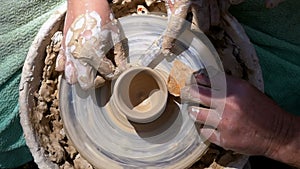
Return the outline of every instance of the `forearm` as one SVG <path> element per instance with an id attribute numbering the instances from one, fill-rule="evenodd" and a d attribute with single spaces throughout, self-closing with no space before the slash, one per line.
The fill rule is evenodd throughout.
<path id="1" fill-rule="evenodd" d="M 65 30 L 67 29 L 78 16 L 86 13 L 94 11 L 98 13 L 101 17 L 102 23 L 103 26 L 106 23 L 110 22 L 111 10 L 109 4 L 107 0 L 68 0 L 67 15 L 65 24 Z"/>
<path id="2" fill-rule="evenodd" d="M 276 135 L 272 141 L 271 145 L 268 152 L 267 151 L 265 155 L 270 158 L 283 162 L 296 167 L 300 167 L 300 155 L 299 157 L 300 151 L 300 117 L 297 117 L 290 114 L 284 113 L 284 117 L 282 117 L 283 120 L 278 124 L 281 128 L 277 135 Z"/>

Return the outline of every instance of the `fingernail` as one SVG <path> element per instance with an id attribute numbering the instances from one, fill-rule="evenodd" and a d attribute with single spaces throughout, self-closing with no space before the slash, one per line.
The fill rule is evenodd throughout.
<path id="1" fill-rule="evenodd" d="M 205 69 L 201 69 L 193 73 L 193 77 L 194 77 L 196 82 L 201 85 L 207 86 L 211 86 L 210 81 L 207 70 Z"/>
<path id="2" fill-rule="evenodd" d="M 70 62 L 66 64 L 65 69 L 65 76 L 67 81 L 71 84 L 75 84 L 77 81 L 77 71 L 74 66 L 73 63 Z"/>
<path id="3" fill-rule="evenodd" d="M 197 117 L 200 112 L 200 110 L 199 109 L 192 106 L 188 108 L 188 113 L 190 117 L 194 122 L 198 121 L 197 118 Z"/>
<path id="4" fill-rule="evenodd" d="M 181 89 L 180 94 L 180 96 L 183 102 L 184 101 L 199 102 L 199 97 L 198 99 L 195 95 L 196 92 L 197 94 L 197 89 L 198 89 L 197 85 L 189 85 L 191 86 L 187 86 Z"/>

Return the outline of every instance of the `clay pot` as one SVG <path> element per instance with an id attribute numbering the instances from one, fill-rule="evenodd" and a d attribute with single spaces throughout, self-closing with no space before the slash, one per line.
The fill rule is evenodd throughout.
<path id="1" fill-rule="evenodd" d="M 128 119 L 134 122 L 141 123 L 147 123 L 151 122 L 155 120 L 162 114 L 165 109 L 168 96 L 168 92 L 165 81 L 164 77 L 156 70 L 151 69 L 147 67 L 133 67 L 124 72 L 116 81 L 114 87 L 112 99 L 116 112 L 120 112 L 126 115 Z"/>
<path id="2" fill-rule="evenodd" d="M 45 53 L 46 47 L 50 42 L 51 38 L 56 31 L 62 30 L 66 8 L 66 4 L 64 4 L 56 13 L 52 15 L 42 27 L 36 37 L 29 51 L 23 69 L 20 85 L 20 97 L 19 101 L 20 105 L 20 116 L 26 142 L 33 156 L 34 160 L 37 164 L 39 168 L 47 168 L 51 169 L 55 168 L 59 168 L 57 164 L 50 161 L 48 156 L 46 154 L 44 149 L 41 145 L 41 141 L 38 137 L 37 132 L 33 127 L 33 123 L 30 118 L 33 116 L 33 109 L 36 105 L 34 97 L 34 93 L 39 89 L 43 71 L 43 65 L 45 58 Z M 122 74 L 114 86 L 114 91 L 118 91 L 120 92 L 113 93 L 114 107 L 119 109 L 121 113 L 125 114 L 127 118 L 134 122 L 141 123 L 146 123 L 154 121 L 158 118 L 165 109 L 167 95 L 167 91 L 163 78 L 158 72 L 144 68 L 133 68 Z M 248 158 L 246 157 L 240 161 L 236 161 L 238 168 L 242 168 Z M 141 84 L 139 78 L 145 78 L 151 81 L 153 83 L 145 83 Z M 148 85 L 146 92 L 142 88 L 144 84 Z M 141 98 L 138 97 L 140 91 L 144 91 Z M 141 104 L 146 102 L 148 106 Z M 186 166 L 190 165 L 189 163 L 183 165 Z M 99 159 L 95 159 L 96 162 L 100 160 Z M 134 91 L 130 91 L 132 87 Z M 145 95 L 147 99 L 144 100 Z"/>

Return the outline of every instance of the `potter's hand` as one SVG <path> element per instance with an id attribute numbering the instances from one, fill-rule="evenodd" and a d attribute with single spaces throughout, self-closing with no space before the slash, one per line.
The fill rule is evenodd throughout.
<path id="1" fill-rule="evenodd" d="M 78 82 L 83 89 L 87 89 L 93 87 L 97 87 L 103 85 L 106 79 L 112 79 L 118 75 L 123 67 L 126 65 L 127 49 L 126 44 L 126 40 L 119 22 L 113 18 L 108 2 L 105 0 L 85 0 L 81 1 L 73 0 L 68 0 L 68 9 L 64 29 L 64 36 L 62 45 L 62 49 L 57 59 L 56 69 L 59 71 L 64 71 L 66 79 L 71 84 Z M 114 53 L 108 53 L 114 48 Z M 96 76 L 98 70 L 101 76 Z M 113 54 L 110 59 L 108 54 Z"/>
<path id="2" fill-rule="evenodd" d="M 193 16 L 192 22 L 195 26 L 199 28 L 206 34 L 212 26 L 218 26 L 221 22 L 223 16 L 228 15 L 228 10 L 231 5 L 235 5 L 240 3 L 245 0 L 165 0 L 169 20 L 168 21 L 167 29 L 166 29 L 163 41 L 162 47 L 165 52 L 166 53 L 170 52 L 176 40 L 181 34 L 182 32 L 190 26 L 186 20 L 188 12 L 191 12 Z M 265 0 L 266 8 L 272 8 L 276 6 L 284 0 Z"/>
<path id="3" fill-rule="evenodd" d="M 225 97 L 218 97 L 218 90 L 211 89 L 209 81 L 206 76 L 196 76 L 198 84 L 187 87 L 182 90 L 182 98 L 185 100 L 192 100 L 211 108 L 189 107 L 189 115 L 198 123 L 206 124 L 204 127 L 199 129 L 201 134 L 210 141 L 226 149 L 229 149 L 243 154 L 254 155 L 262 155 L 296 166 L 300 166 L 300 139 L 300 121 L 299 117 L 294 116 L 284 111 L 273 101 L 250 84 L 243 80 L 228 76 L 226 77 L 227 85 L 227 93 Z M 214 104 L 221 101 L 225 101 L 225 106 L 224 110 L 218 109 L 219 104 Z M 212 91 L 216 92 L 216 97 L 212 98 Z M 217 79 L 218 75 L 209 80 Z"/>
<path id="4" fill-rule="evenodd" d="M 166 6 L 168 14 L 168 19 L 169 17 L 168 24 L 167 29 L 166 29 L 164 38 L 162 48 L 167 52 L 171 50 L 176 40 L 184 30 L 190 26 L 190 25 L 186 20 L 188 12 L 192 12 L 193 16 L 192 21 L 195 26 L 200 28 L 203 32 L 207 32 L 209 30 L 210 26 L 214 26 L 220 24 L 221 13 L 227 11 L 228 8 L 233 1 L 224 0 L 166 0 Z M 233 3 L 239 3 L 235 1 Z"/>

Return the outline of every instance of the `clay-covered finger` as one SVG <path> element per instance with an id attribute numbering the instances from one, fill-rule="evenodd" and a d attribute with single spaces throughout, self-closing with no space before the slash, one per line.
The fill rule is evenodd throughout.
<path id="1" fill-rule="evenodd" d="M 107 46 L 103 47 L 103 43 L 106 43 L 106 39 L 108 39 L 108 38 L 105 34 L 104 36 L 100 36 L 99 39 L 94 39 L 86 40 L 85 44 L 82 46 L 79 55 L 81 57 L 76 58 L 82 65 L 86 65 L 87 64 L 94 68 L 96 70 L 107 79 L 111 79 L 111 78 L 114 74 L 116 69 L 114 63 L 105 56 L 108 55 L 108 49 L 103 49 L 111 47 L 112 49 L 112 44 L 104 44 Z M 94 44 L 94 40 L 99 41 L 95 43 Z M 100 44 L 100 38 L 102 42 Z"/>
<path id="2" fill-rule="evenodd" d="M 114 78 L 117 73 L 117 71 L 119 71 L 114 65 L 111 60 L 105 57 L 101 57 L 103 58 L 100 58 L 100 61 L 97 69 L 99 73 L 107 79 L 111 79 L 110 80 Z"/>
<path id="3" fill-rule="evenodd" d="M 71 84 L 73 84 L 77 83 L 77 71 L 73 63 L 74 62 L 68 61 L 67 60 L 64 71 L 65 75 L 64 73 L 67 82 Z"/>
<path id="4" fill-rule="evenodd" d="M 77 83 L 78 82 L 81 88 L 85 90 L 95 87 L 99 87 L 103 85 L 105 81 L 103 78 L 97 78 L 96 76 L 97 70 L 92 67 L 92 66 L 88 64 L 84 64 L 78 60 L 69 55 L 67 55 L 66 60 L 67 58 L 67 62 L 65 68 L 65 77 L 68 83 L 73 84 Z"/>
<path id="5" fill-rule="evenodd" d="M 97 75 L 94 80 L 94 87 L 97 88 L 104 86 L 106 80 L 101 76 Z"/>
<path id="6" fill-rule="evenodd" d="M 208 107 L 212 106 L 211 105 L 211 90 L 213 89 L 204 86 L 194 85 L 189 85 L 191 86 L 187 86 L 181 89 L 180 96 L 182 100 L 188 102 L 199 103 Z"/>
<path id="7" fill-rule="evenodd" d="M 167 11 L 168 16 L 171 16 L 174 11 L 174 9 L 175 1 L 173 0 L 165 0 L 165 4 Z"/>
<path id="8" fill-rule="evenodd" d="M 207 126 L 211 126 L 212 127 L 217 128 L 221 119 L 220 115 L 215 111 L 217 110 L 204 108 L 202 107 L 190 106 L 188 109 L 189 116 L 196 122 L 203 124 Z"/>
<path id="9" fill-rule="evenodd" d="M 168 24 L 166 29 L 164 33 L 162 45 L 163 52 L 166 53 L 170 52 L 173 47 L 176 40 L 186 28 L 188 25 L 188 21 L 187 23 L 186 18 L 190 5 L 190 0 L 178 0 L 174 2 L 174 5 L 171 0 L 170 0 L 166 2 L 166 7 L 169 12 L 168 20 Z"/>
<path id="10" fill-rule="evenodd" d="M 82 89 L 86 90 L 91 88 L 94 87 L 94 81 L 96 74 L 96 70 L 94 69 L 90 66 L 86 65 L 87 66 L 81 66 L 78 68 L 76 69 L 80 69 L 78 71 L 78 82 L 80 85 Z"/>
<path id="11" fill-rule="evenodd" d="M 129 54 L 128 40 L 125 35 L 124 31 L 119 21 L 119 20 L 114 19 L 112 22 L 113 26 L 116 27 L 116 30 L 112 30 L 112 38 L 114 46 L 114 60 L 116 64 L 116 66 L 120 69 L 125 69 L 127 62 L 127 58 Z"/>
<path id="12" fill-rule="evenodd" d="M 75 69 L 76 73 L 75 75 L 76 75 L 77 82 L 78 82 L 82 89 L 86 90 L 91 88 L 94 87 L 94 79 L 96 75 L 97 71 L 91 66 L 87 64 L 83 64 L 78 60 L 71 57 L 73 56 L 69 56 L 71 61 L 73 62 L 73 65 Z"/>
<path id="13" fill-rule="evenodd" d="M 76 65 L 86 72 L 89 72 L 83 74 L 90 77 L 90 72 L 90 68 L 86 68 L 87 64 L 91 66 L 105 76 L 108 76 L 114 72 L 115 68 L 114 64 L 108 59 L 106 57 L 107 52 L 113 47 L 111 40 L 111 32 L 103 27 L 102 26 L 102 21 L 100 16 L 97 12 L 93 11 L 88 13 L 83 14 L 77 17 L 67 32 L 65 44 L 67 53 L 74 58 L 73 62 L 80 62 Z M 87 79 L 83 78 L 83 83 Z M 82 68 L 81 66 L 86 66 Z M 90 84 L 90 79 L 88 81 Z"/>

